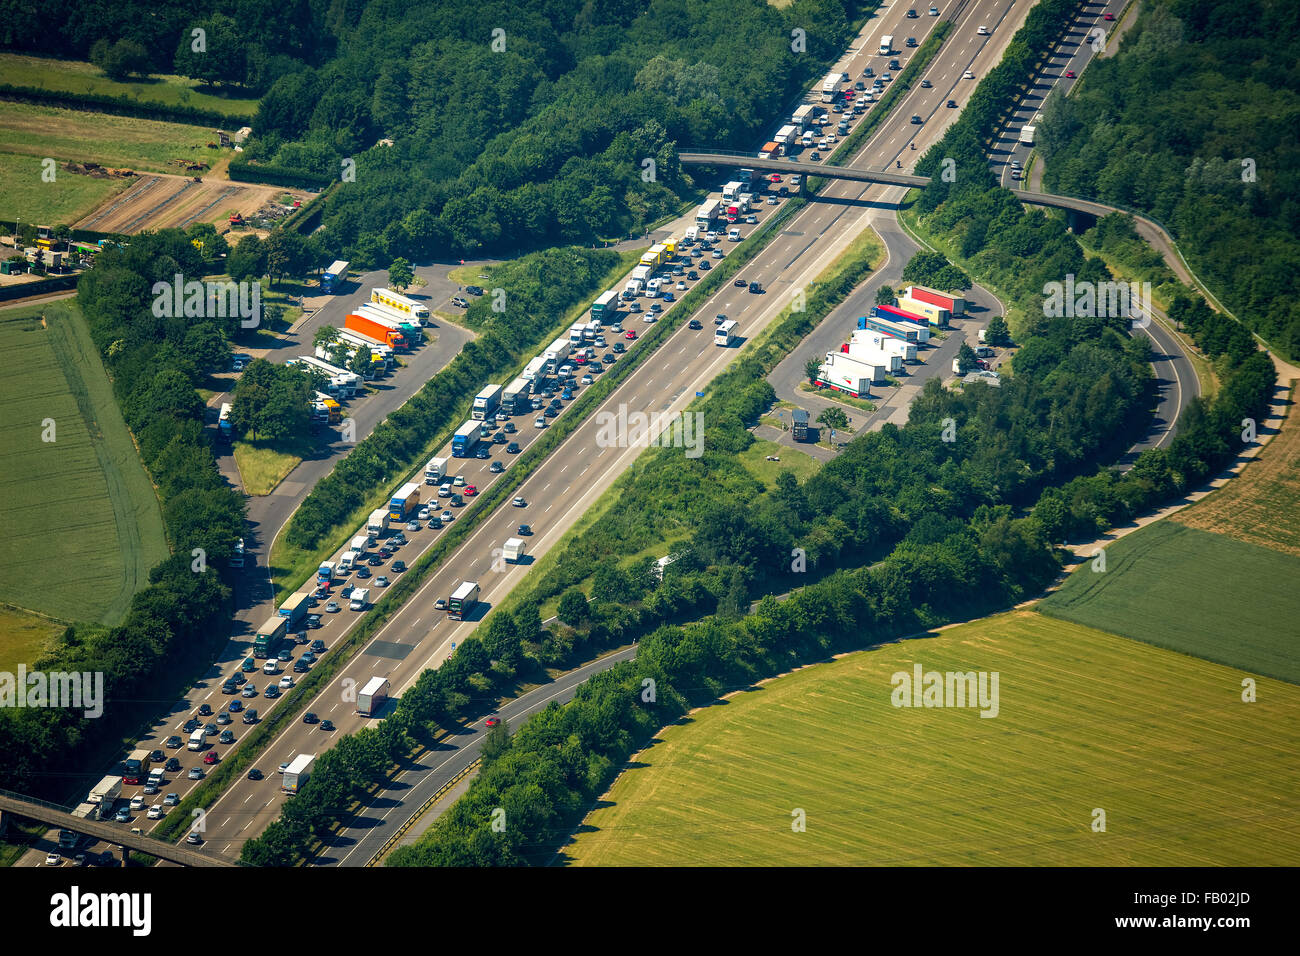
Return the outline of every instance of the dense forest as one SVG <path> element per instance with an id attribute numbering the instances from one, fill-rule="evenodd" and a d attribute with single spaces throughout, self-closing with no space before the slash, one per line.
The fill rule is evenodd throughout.
<path id="1" fill-rule="evenodd" d="M 1044 188 L 1118 204 L 1151 215 L 1171 231 L 1194 268 L 1229 308 L 1275 348 L 1294 359 L 1300 356 L 1300 147 L 1300 6 L 1289 0 L 1151 0 L 1114 58 L 1093 60 L 1084 83 L 1069 98 L 1050 97 L 1038 133 L 1045 162 Z"/>

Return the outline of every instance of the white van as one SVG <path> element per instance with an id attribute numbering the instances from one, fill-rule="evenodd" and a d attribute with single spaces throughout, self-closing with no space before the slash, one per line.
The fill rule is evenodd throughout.
<path id="1" fill-rule="evenodd" d="M 189 738 L 187 749 L 191 751 L 201 751 L 205 745 L 205 734 L 204 729 L 200 727 L 192 732 Z"/>
<path id="2" fill-rule="evenodd" d="M 650 298 L 658 298 L 660 294 L 661 279 L 656 278 L 649 281 L 646 286 L 646 296 Z"/>
<path id="3" fill-rule="evenodd" d="M 727 237 L 730 241 L 737 242 L 741 240 L 740 230 L 736 227 L 733 227 L 729 229 L 728 228 Z"/>
<path id="4" fill-rule="evenodd" d="M 804 147 L 808 147 L 812 146 L 814 141 L 812 131 L 805 131 L 800 139 L 800 144 Z"/>
<path id="5" fill-rule="evenodd" d="M 347 572 L 352 570 L 356 557 L 356 553 L 352 551 L 347 551 L 342 554 L 339 561 L 337 570 L 340 572 Z"/>
<path id="6" fill-rule="evenodd" d="M 624 290 L 634 296 L 640 295 L 643 289 L 643 283 L 637 279 L 632 279 L 627 282 Z"/>

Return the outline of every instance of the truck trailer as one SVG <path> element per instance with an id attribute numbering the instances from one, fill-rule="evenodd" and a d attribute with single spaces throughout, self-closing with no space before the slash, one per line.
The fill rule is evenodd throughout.
<path id="1" fill-rule="evenodd" d="M 368 336 L 357 333 L 347 329 L 339 329 L 339 340 L 349 345 L 357 348 L 364 347 L 369 347 L 374 354 L 381 356 L 385 363 L 386 369 L 390 369 L 394 366 L 396 361 L 393 354 L 393 349 L 386 343 Z"/>
<path id="2" fill-rule="evenodd" d="M 850 344 L 862 344 L 871 345 L 890 353 L 897 354 L 905 363 L 917 361 L 917 347 L 915 343 L 910 343 L 898 337 L 884 333 L 864 329 L 851 332 Z"/>
<path id="3" fill-rule="evenodd" d="M 904 296 L 900 296 L 897 301 L 899 309 L 940 328 L 948 326 L 951 314 L 948 309 L 939 307 L 923 301 Z"/>
<path id="4" fill-rule="evenodd" d="M 838 87 L 842 79 L 841 71 L 837 70 L 827 74 L 823 82 L 821 89 L 821 98 L 823 103 L 833 103 L 838 92 Z"/>
<path id="5" fill-rule="evenodd" d="M 616 290 L 608 290 L 596 299 L 591 308 L 591 317 L 606 322 L 611 322 L 618 309 L 618 298 Z"/>
<path id="6" fill-rule="evenodd" d="M 718 217 L 720 205 L 719 201 L 715 199 L 708 199 L 697 208 L 696 219 L 696 224 L 700 229 L 705 230 L 711 228 L 712 224 Z"/>
<path id="7" fill-rule="evenodd" d="M 148 750 L 134 750 L 124 762 L 123 783 L 127 785 L 140 785 L 144 783 L 148 775 L 151 763 Z"/>
<path id="8" fill-rule="evenodd" d="M 857 327 L 894 336 L 915 344 L 920 344 L 928 339 L 928 328 L 923 328 L 911 322 L 901 322 L 887 319 L 874 314 L 869 316 L 859 317 Z"/>
<path id="9" fill-rule="evenodd" d="M 450 597 L 448 604 L 448 617 L 453 620 L 464 620 L 467 615 L 471 613 L 477 601 L 479 593 L 479 585 L 475 582 L 466 581 L 461 583 Z"/>
<path id="10" fill-rule="evenodd" d="M 439 485 L 447 473 L 448 458 L 444 457 L 433 457 L 426 463 L 425 476 L 425 481 L 426 485 Z"/>
<path id="11" fill-rule="evenodd" d="M 964 315 L 967 303 L 964 297 L 951 295 L 931 288 L 917 285 L 910 285 L 904 289 L 903 295 L 909 298 L 930 304 L 947 310 L 954 316 Z"/>
<path id="12" fill-rule="evenodd" d="M 385 678 L 376 676 L 370 679 L 358 694 L 356 705 L 356 713 L 366 716 L 375 716 L 387 700 L 391 682 Z"/>
<path id="13" fill-rule="evenodd" d="M 825 362 L 819 370 L 818 380 L 829 387 L 846 393 L 854 397 L 860 397 L 868 395 L 872 384 L 883 382 L 885 375 L 884 367 L 861 362 L 844 353 L 833 352 L 827 354 Z"/>
<path id="14" fill-rule="evenodd" d="M 97 819 L 106 819 L 112 815 L 116 800 L 120 797 L 123 781 L 120 776 L 106 776 L 90 790 L 86 802 L 95 805 Z"/>
<path id="15" fill-rule="evenodd" d="M 372 511 L 367 521 L 367 531 L 371 534 L 378 535 L 386 532 L 389 528 L 389 518 L 387 509 L 382 508 Z"/>
<path id="16" fill-rule="evenodd" d="M 408 482 L 399 488 L 394 494 L 390 500 L 388 508 L 390 521 L 404 521 L 409 520 L 409 516 L 418 509 L 420 501 L 419 485 L 413 482 Z"/>
<path id="17" fill-rule="evenodd" d="M 526 545 L 524 539 L 513 537 L 506 540 L 502 552 L 503 559 L 509 563 L 517 563 L 526 553 Z"/>
<path id="18" fill-rule="evenodd" d="M 360 312 L 349 312 L 344 321 L 345 329 L 366 337 L 383 343 L 394 350 L 404 352 L 408 350 L 408 344 L 397 323 L 389 323 Z"/>
<path id="19" fill-rule="evenodd" d="M 898 307 L 880 305 L 872 308 L 872 314 L 878 318 L 906 325 L 914 325 L 920 329 L 921 333 L 917 338 L 918 343 L 923 343 L 929 340 L 929 321 L 927 317 Z"/>
<path id="20" fill-rule="evenodd" d="M 370 299 L 373 303 L 387 307 L 408 317 L 423 326 L 429 324 L 431 317 L 429 309 L 424 304 L 385 288 L 372 288 Z"/>
<path id="21" fill-rule="evenodd" d="M 864 343 L 846 343 L 841 346 L 842 353 L 871 365 L 878 365 L 886 369 L 890 373 L 902 371 L 902 357 L 895 352 L 887 350 L 880 346 Z"/>
<path id="22" fill-rule="evenodd" d="M 800 131 L 795 125 L 784 125 L 777 133 L 774 138 L 774 142 L 783 146 L 789 147 L 795 144 Z"/>
<path id="23" fill-rule="evenodd" d="M 471 417 L 476 420 L 490 420 L 497 410 L 502 392 L 502 386 L 498 384 L 489 384 L 478 393 L 473 401 Z"/>
<path id="24" fill-rule="evenodd" d="M 332 294 L 339 290 L 346 280 L 349 264 L 347 260 L 338 260 L 326 269 L 321 278 L 321 288 L 323 293 Z"/>
<path id="25" fill-rule="evenodd" d="M 472 457 L 474 449 L 481 439 L 481 427 L 480 422 L 471 419 L 458 428 L 452 439 L 452 451 L 453 457 L 460 458 Z"/>
<path id="26" fill-rule="evenodd" d="M 278 610 L 278 614 L 286 619 L 288 627 L 295 627 L 305 618 L 309 608 L 310 596 L 305 592 L 299 592 L 290 596 Z"/>
<path id="27" fill-rule="evenodd" d="M 359 314 L 369 316 L 374 319 L 383 320 L 394 324 L 412 346 L 421 344 L 424 338 L 423 331 L 419 321 L 381 304 L 370 302 L 359 305 L 355 311 Z"/>
<path id="28" fill-rule="evenodd" d="M 256 632 L 254 641 L 253 656 L 258 659 L 266 659 L 275 655 L 284 639 L 287 632 L 288 619 L 278 613 L 266 621 Z"/>
<path id="29" fill-rule="evenodd" d="M 759 155 L 759 159 L 776 159 L 780 157 L 782 153 L 782 144 L 776 140 L 767 142 L 760 150 Z"/>
<path id="30" fill-rule="evenodd" d="M 316 755 L 298 754 L 290 763 L 283 773 L 281 787 L 282 792 L 286 794 L 296 794 L 308 781 Z"/>
<path id="31" fill-rule="evenodd" d="M 511 415 L 516 415 L 527 410 L 531 391 L 530 381 L 520 376 L 514 380 L 504 389 L 502 397 L 502 409 Z"/>
<path id="32" fill-rule="evenodd" d="M 805 104 L 798 107 L 794 112 L 791 119 L 792 125 L 801 132 L 811 125 L 817 114 L 817 107 L 811 104 Z"/>
<path id="33" fill-rule="evenodd" d="M 525 380 L 532 382 L 539 380 L 544 376 L 544 372 L 546 361 L 545 356 L 539 356 L 530 361 L 525 368 L 521 376 Z"/>

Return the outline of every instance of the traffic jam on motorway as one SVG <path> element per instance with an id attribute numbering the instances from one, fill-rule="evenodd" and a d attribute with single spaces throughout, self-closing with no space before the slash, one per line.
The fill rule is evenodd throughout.
<path id="1" fill-rule="evenodd" d="M 167 738 L 142 740 L 121 767 L 90 791 L 77 813 L 139 831 L 159 821 L 239 744 L 243 732 L 257 724 L 438 537 L 559 415 L 579 394 L 639 343 L 640 332 L 661 318 L 737 244 L 803 186 L 801 176 L 742 168 L 696 209 L 693 220 L 647 250 L 621 286 L 600 294 L 583 318 L 532 359 L 510 384 L 489 384 L 474 399 L 472 417 L 457 429 L 451 443 L 375 512 L 342 549 L 320 565 L 314 580 L 270 612 L 254 634 L 248 654 L 178 707 L 176 722 Z M 321 425 L 340 421 L 340 403 L 358 392 L 363 380 L 392 371 L 396 355 L 418 346 L 431 315 L 426 305 L 385 288 L 374 288 L 367 303 L 349 311 L 335 341 L 350 360 L 358 350 L 370 350 L 372 373 L 354 374 L 328 361 L 338 355 L 328 347 L 291 361 L 324 374 L 328 385 L 314 397 L 314 420 Z M 904 64 L 888 33 L 879 39 L 879 70 L 868 65 L 855 82 L 844 70 L 829 74 L 761 148 L 760 157 L 821 161 L 870 109 Z M 292 795 L 309 777 L 314 754 L 287 755 L 280 764 L 249 768 L 247 778 Z M 731 347 L 741 340 L 737 322 L 718 312 L 710 325 L 693 318 L 687 327 L 700 334 L 700 346 Z M 478 598 L 478 583 L 464 580 L 454 590 L 433 600 L 434 609 L 460 621 L 470 614 Z M 514 563 L 528 553 L 528 538 L 537 532 L 524 497 L 515 497 L 509 505 L 520 510 L 516 536 L 502 542 L 504 560 Z M 383 677 L 373 676 L 358 697 L 358 714 L 380 715 L 390 689 Z M 319 733 L 323 750 L 336 737 L 334 723 L 308 710 L 301 719 Z M 325 273 L 325 292 L 341 287 L 349 263 L 336 261 Z M 733 286 L 761 296 L 763 283 L 737 276 Z M 228 435 L 226 406 L 217 425 L 220 439 Z M 65 850 L 76 847 L 75 834 L 59 835 Z M 204 837 L 192 831 L 185 840 L 202 847 Z M 77 862 L 96 862 L 88 850 L 77 856 Z M 907 36 L 903 49 L 917 47 L 916 37 Z M 467 294 L 482 295 L 485 289 L 470 285 Z M 457 295 L 452 304 L 469 304 Z"/>

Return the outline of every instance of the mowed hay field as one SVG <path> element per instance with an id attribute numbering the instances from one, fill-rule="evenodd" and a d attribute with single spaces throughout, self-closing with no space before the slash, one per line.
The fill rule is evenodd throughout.
<path id="1" fill-rule="evenodd" d="M 1242 703 L 1242 672 L 1027 611 L 1016 611 L 802 669 L 701 711 L 658 735 L 662 741 L 636 756 L 565 852 L 568 862 L 593 865 L 1295 865 L 1300 859 L 1300 687 L 1260 679 L 1257 703 Z M 976 709 L 894 708 L 891 674 L 912 669 L 999 672 L 999 716 L 982 719 Z M 806 833 L 791 829 L 795 809 L 806 813 Z M 1092 830 L 1097 808 L 1105 810 L 1105 833 Z"/>
<path id="2" fill-rule="evenodd" d="M 1294 624 L 1300 617 L 1300 558 L 1223 535 L 1206 532 L 1172 521 L 1158 521 L 1105 547 L 1105 571 L 1094 571 L 1091 561 L 1083 563 L 1057 591 L 1038 604 L 1044 613 L 1267 676 L 1300 684 L 1300 636 Z"/>
<path id="3" fill-rule="evenodd" d="M 168 553 L 157 499 L 138 457 L 83 319 L 72 299 L 0 310 L 0 349 L 9 359 L 8 374 L 0 379 L 0 405 L 6 412 L 0 423 L 0 515 L 9 545 L 0 551 L 0 600 L 68 621 L 118 622 L 127 610 L 132 595 L 147 582 L 148 571 Z M 55 441 L 42 440 L 52 419 Z"/>
<path id="4" fill-rule="evenodd" d="M 1220 489 L 1174 516 L 1170 520 L 1203 530 L 1218 533 L 1300 557 L 1300 426 L 1293 411 L 1285 420 L 1281 429 L 1242 472 Z"/>
<path id="5" fill-rule="evenodd" d="M 123 192 L 134 183 L 135 179 L 98 178 L 76 175 L 57 169 L 55 183 L 42 181 L 42 157 L 0 152 L 0 182 L 5 186 L 0 192 L 0 216 L 8 220 L 20 219 L 24 222 L 72 224 L 113 195 Z M 15 253 L 7 248 L 3 254 L 7 258 Z"/>
<path id="6" fill-rule="evenodd" d="M 220 149 L 207 149 L 206 143 L 215 139 L 212 130 L 207 127 L 4 101 L 0 103 L 0 152 L 66 161 L 94 162 L 107 167 L 177 173 L 180 169 L 166 164 L 170 158 L 215 163 L 226 157 Z M 55 183 L 65 178 L 80 178 L 59 168 Z"/>
<path id="7" fill-rule="evenodd" d="M 20 664 L 28 664 L 39 659 L 45 651 L 51 647 L 64 629 L 62 625 L 50 619 L 28 612 L 0 606 L 0 671 L 15 673 Z"/>

